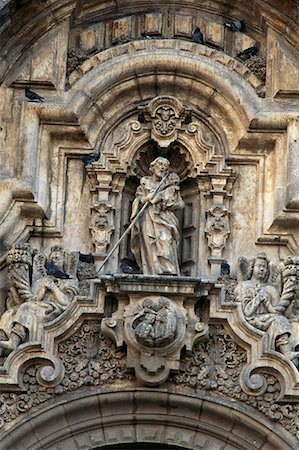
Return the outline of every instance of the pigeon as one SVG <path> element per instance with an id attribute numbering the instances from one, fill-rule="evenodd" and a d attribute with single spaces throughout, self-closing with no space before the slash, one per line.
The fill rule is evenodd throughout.
<path id="1" fill-rule="evenodd" d="M 69 279 L 70 277 L 68 274 L 62 271 L 57 267 L 53 261 L 50 261 L 46 263 L 47 274 L 55 277 L 56 278 L 65 279 Z"/>
<path id="2" fill-rule="evenodd" d="M 98 155 L 94 153 L 92 153 L 85 155 L 81 156 L 81 158 L 84 164 L 87 165 L 92 163 L 97 160 Z"/>
<path id="3" fill-rule="evenodd" d="M 139 273 L 139 269 L 137 265 L 132 261 L 126 258 L 125 258 L 121 261 L 120 266 L 120 268 L 123 273 L 131 274 L 138 273 Z"/>
<path id="4" fill-rule="evenodd" d="M 25 94 L 28 99 L 32 102 L 43 102 L 43 97 L 32 91 L 27 87 L 25 89 Z"/>
<path id="5" fill-rule="evenodd" d="M 236 31 L 243 32 L 245 29 L 245 22 L 244 20 L 241 20 L 233 22 L 228 22 L 224 23 L 224 26 L 230 29 L 235 32 Z"/>
<path id="6" fill-rule="evenodd" d="M 139 111 L 138 117 L 138 121 L 141 123 L 145 123 L 145 117 L 143 111 L 141 111 L 140 113 Z"/>
<path id="7" fill-rule="evenodd" d="M 160 36 L 160 33 L 154 32 L 142 32 L 141 35 L 143 38 L 148 39 L 154 39 Z"/>
<path id="8" fill-rule="evenodd" d="M 94 258 L 92 254 L 91 253 L 87 254 L 82 254 L 80 251 L 79 256 L 79 261 L 89 263 L 94 263 Z"/>
<path id="9" fill-rule="evenodd" d="M 204 40 L 202 32 L 201 32 L 199 27 L 198 26 L 194 29 L 196 30 L 193 32 L 192 38 L 195 43 L 203 44 L 204 42 Z"/>
<path id="10" fill-rule="evenodd" d="M 189 112 L 186 117 L 184 123 L 188 125 L 189 124 L 191 123 L 193 119 L 192 118 L 192 114 L 193 113 Z"/>
<path id="11" fill-rule="evenodd" d="M 237 53 L 237 57 L 243 60 L 244 61 L 248 59 L 253 56 L 255 56 L 258 52 L 258 48 L 256 44 L 253 46 L 248 48 L 241 52 Z"/>
<path id="12" fill-rule="evenodd" d="M 230 275 L 230 266 L 226 260 L 223 260 L 221 264 L 221 275 Z"/>

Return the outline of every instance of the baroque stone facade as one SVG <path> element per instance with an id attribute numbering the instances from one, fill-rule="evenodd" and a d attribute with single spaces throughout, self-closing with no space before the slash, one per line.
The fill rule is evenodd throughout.
<path id="1" fill-rule="evenodd" d="M 172 445 L 187 449 L 298 449 L 299 431 L 299 200 L 298 142 L 299 130 L 298 4 L 292 0 L 282 7 L 276 0 L 249 2 L 220 1 L 177 3 L 111 2 L 50 0 L 46 2 L 17 2 L 0 0 L 0 191 L 0 423 L 3 449 L 87 449 L 106 447 L 110 445 L 144 443 Z"/>

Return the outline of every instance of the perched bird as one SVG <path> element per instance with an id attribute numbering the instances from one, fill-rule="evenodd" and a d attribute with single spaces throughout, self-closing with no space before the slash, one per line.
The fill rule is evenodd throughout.
<path id="1" fill-rule="evenodd" d="M 139 273 L 139 269 L 137 265 L 132 261 L 127 258 L 123 258 L 120 264 L 120 268 L 123 273 L 131 274 L 138 273 Z"/>
<path id="2" fill-rule="evenodd" d="M 29 89 L 29 87 L 25 87 L 25 94 L 28 99 L 32 102 L 43 102 L 44 97 L 41 96 L 34 92 Z"/>
<path id="3" fill-rule="evenodd" d="M 230 275 L 230 266 L 226 260 L 223 260 L 221 264 L 221 271 L 220 269 L 221 275 Z"/>
<path id="4" fill-rule="evenodd" d="M 140 113 L 139 111 L 138 117 L 138 121 L 141 123 L 145 123 L 145 118 L 144 113 L 142 110 Z"/>
<path id="5" fill-rule="evenodd" d="M 87 165 L 93 163 L 98 158 L 98 154 L 92 153 L 89 154 L 81 156 L 81 158 L 84 164 Z"/>
<path id="6" fill-rule="evenodd" d="M 192 114 L 193 113 L 189 112 L 186 117 L 184 122 L 185 124 L 189 124 L 191 123 L 193 119 L 192 118 Z"/>
<path id="7" fill-rule="evenodd" d="M 154 38 L 160 37 L 160 33 L 154 32 L 142 32 L 141 35 L 143 38 L 150 39 L 156 39 Z"/>
<path id="8" fill-rule="evenodd" d="M 244 20 L 241 20 L 233 22 L 228 22 L 224 23 L 224 26 L 230 29 L 235 32 L 236 31 L 243 32 L 245 29 L 245 22 Z"/>
<path id="9" fill-rule="evenodd" d="M 253 46 L 248 48 L 241 52 L 237 53 L 237 57 L 243 60 L 244 61 L 248 59 L 253 56 L 255 56 L 258 52 L 258 48 L 256 44 Z"/>
<path id="10" fill-rule="evenodd" d="M 199 27 L 198 26 L 194 29 L 196 30 L 193 32 L 192 38 L 195 43 L 203 44 L 204 42 L 204 38 L 202 33 Z"/>
<path id="11" fill-rule="evenodd" d="M 53 261 L 48 261 L 46 265 L 47 274 L 55 277 L 56 278 L 65 279 L 69 279 L 70 277 L 68 274 L 62 271 L 57 267 Z"/>
<path id="12" fill-rule="evenodd" d="M 91 253 L 87 254 L 82 254 L 80 251 L 79 256 L 79 261 L 88 263 L 91 264 L 89 263 L 94 263 L 94 258 L 92 254 Z"/>

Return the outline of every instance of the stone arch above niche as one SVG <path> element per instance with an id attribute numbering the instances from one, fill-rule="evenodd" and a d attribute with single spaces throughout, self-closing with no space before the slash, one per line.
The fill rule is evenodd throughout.
<path id="1" fill-rule="evenodd" d="M 158 156 L 166 157 L 170 162 L 170 171 L 174 171 L 180 176 L 181 186 L 181 193 L 186 205 L 185 210 L 179 215 L 181 241 L 180 246 L 180 259 L 185 275 L 199 276 L 207 270 L 205 262 L 210 255 L 210 265 L 213 273 L 217 271 L 222 261 L 222 251 L 229 233 L 229 226 L 214 239 L 209 238 L 207 251 L 205 241 L 205 213 L 217 206 L 223 211 L 228 211 L 231 187 L 235 178 L 230 167 L 226 167 L 224 145 L 220 138 L 211 127 L 200 117 L 200 113 L 193 110 L 190 106 L 171 96 L 160 96 L 153 99 L 148 103 L 137 108 L 135 113 L 124 119 L 108 133 L 101 146 L 99 159 L 87 167 L 90 180 L 92 197 L 92 223 L 91 230 L 98 260 L 103 261 L 113 246 L 123 234 L 130 223 L 130 212 L 136 189 L 141 177 L 149 175 L 149 165 Z M 121 247 L 106 265 L 105 272 L 118 273 L 121 259 L 130 253 L 127 237 Z M 100 226 L 96 225 L 100 208 L 106 216 L 106 225 L 102 219 Z"/>

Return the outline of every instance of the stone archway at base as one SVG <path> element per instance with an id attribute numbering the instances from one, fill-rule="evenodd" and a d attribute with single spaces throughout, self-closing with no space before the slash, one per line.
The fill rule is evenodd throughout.
<path id="1" fill-rule="evenodd" d="M 280 425 L 275 425 L 261 416 L 254 415 L 251 410 L 246 411 L 243 405 L 208 396 L 196 397 L 154 389 L 139 388 L 132 390 L 120 391 L 82 392 L 78 395 L 61 398 L 60 402 L 28 416 L 25 420 L 2 435 L 1 450 L 104 450 L 125 444 L 131 446 L 135 443 L 142 444 L 157 444 L 171 448 L 207 450 L 289 450 L 297 448 L 295 439 Z"/>

